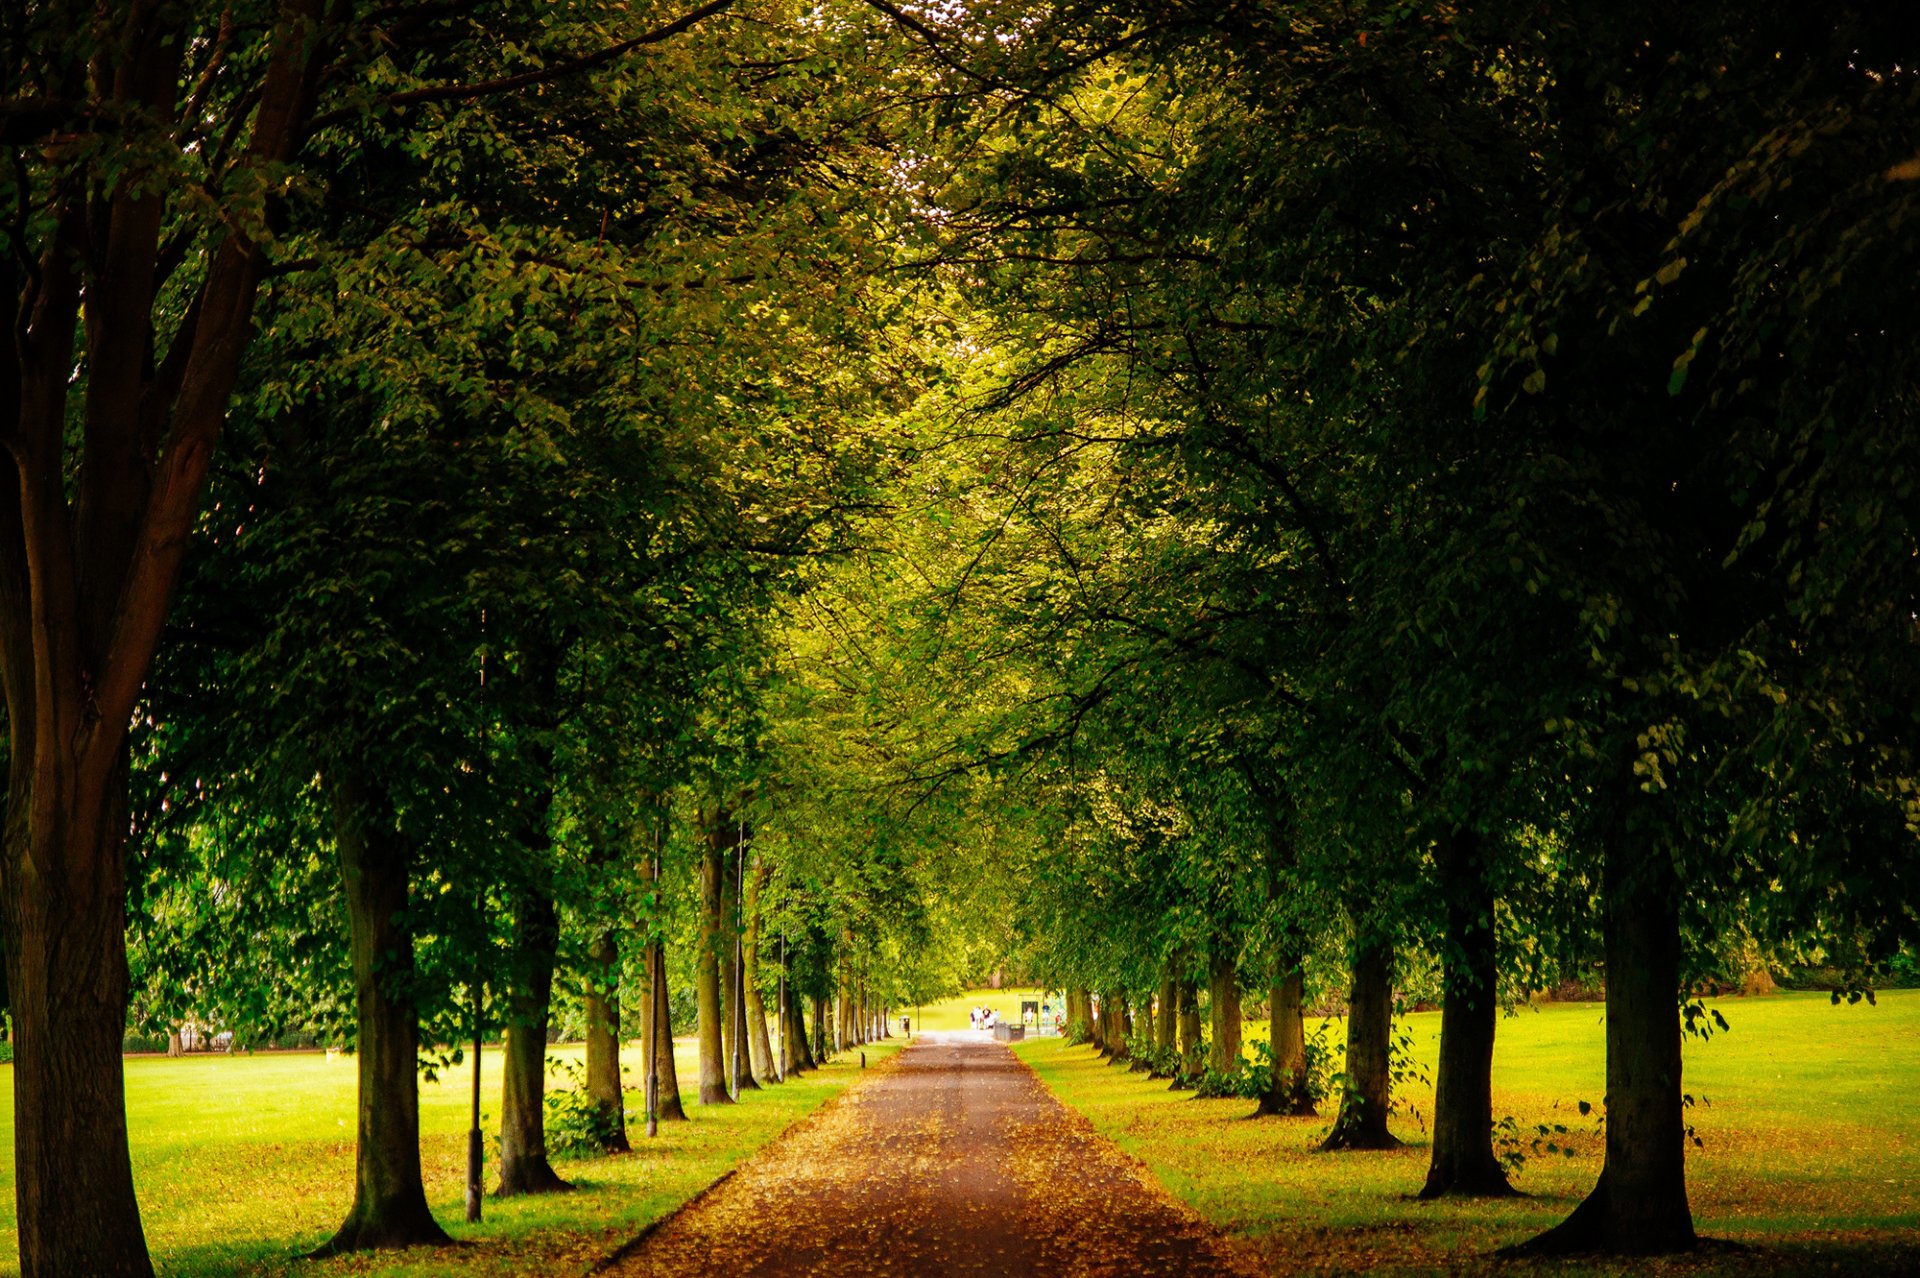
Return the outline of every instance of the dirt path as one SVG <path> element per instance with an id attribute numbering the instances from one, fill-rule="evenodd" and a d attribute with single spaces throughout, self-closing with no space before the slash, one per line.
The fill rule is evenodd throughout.
<path id="1" fill-rule="evenodd" d="M 666 1223 L 611 1272 L 626 1278 L 654 1275 L 786 1276 L 839 1274 L 930 1275 L 1246 1275 L 1251 1264 L 1213 1228 L 1167 1194 L 1145 1171 L 1058 1102 L 1008 1049 L 995 1043 L 940 1041 L 928 1034 L 874 1077 L 774 1144 L 708 1196 Z"/>

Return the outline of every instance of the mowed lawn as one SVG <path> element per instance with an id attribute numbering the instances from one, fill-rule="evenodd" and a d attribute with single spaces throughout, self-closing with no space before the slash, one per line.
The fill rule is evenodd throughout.
<path id="1" fill-rule="evenodd" d="M 294 1256 L 325 1241 L 352 1202 L 356 1076 L 353 1058 L 310 1053 L 128 1058 L 126 1087 L 134 1171 L 148 1243 L 161 1273 L 171 1278 L 242 1274 L 471 1275 L 579 1274 L 854 1081 L 861 1069 L 852 1053 L 820 1071 L 748 1096 L 740 1106 L 698 1107 L 695 1046 L 690 1039 L 677 1045 L 677 1063 L 690 1122 L 664 1125 L 654 1141 L 633 1130 L 634 1155 L 557 1161 L 559 1172 L 579 1188 L 569 1195 L 486 1201 L 480 1226 L 463 1222 L 470 1072 L 464 1064 L 421 1086 L 423 1164 L 429 1200 L 442 1225 L 469 1246 L 296 1263 Z M 0 1274 L 18 1274 L 12 1159 L 12 1066 L 0 1064 Z M 483 1108 L 488 1120 L 489 1188 L 499 1109 L 500 1055 L 489 1049 L 483 1063 Z M 896 1050 L 898 1038 L 865 1049 L 872 1064 Z M 640 1085 L 638 1046 L 628 1044 L 629 1084 Z M 551 1055 L 579 1060 L 581 1047 L 560 1046 Z"/>
<path id="2" fill-rule="evenodd" d="M 1892 991 L 1872 1005 L 1832 1006 L 1825 995 L 1796 993 L 1717 1002 L 1732 1029 L 1686 1045 L 1685 1088 L 1698 1101 L 1688 1115 L 1701 1144 L 1688 1150 L 1690 1198 L 1701 1233 L 1737 1244 L 1685 1260 L 1612 1264 L 1578 1261 L 1517 1265 L 1487 1261 L 1484 1254 L 1555 1223 L 1590 1189 L 1601 1163 L 1602 1135 L 1594 1117 L 1579 1116 L 1578 1101 L 1600 1102 L 1605 1088 L 1602 1008 L 1596 1004 L 1543 1004 L 1500 1020 L 1494 1075 L 1494 1117 L 1511 1116 L 1529 1139 L 1539 1123 L 1569 1128 L 1549 1138 L 1575 1154 L 1532 1154 L 1515 1182 L 1529 1197 L 1501 1202 L 1415 1202 L 1428 1159 L 1432 1085 L 1404 1087 L 1394 1128 L 1408 1146 L 1393 1153 L 1317 1153 L 1334 1105 L 1316 1119 L 1249 1119 L 1250 1102 L 1199 1101 L 1056 1039 L 1030 1039 L 1014 1049 L 1061 1098 L 1148 1166 L 1172 1192 L 1264 1253 L 1275 1273 L 1345 1272 L 1368 1267 L 1401 1274 L 1493 1269 L 1503 1273 L 1920 1273 L 1920 991 Z M 1404 1017 L 1418 1060 L 1432 1076 L 1439 1019 L 1437 1013 Z M 1328 1024 L 1329 1043 L 1344 1043 L 1344 1023 Z"/>

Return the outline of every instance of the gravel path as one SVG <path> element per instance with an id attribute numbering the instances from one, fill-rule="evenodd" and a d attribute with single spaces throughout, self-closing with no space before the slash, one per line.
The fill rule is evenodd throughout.
<path id="1" fill-rule="evenodd" d="M 926 1035 L 871 1077 L 744 1165 L 734 1177 L 665 1223 L 609 1272 L 628 1278 L 645 1276 L 950 1275 L 1246 1275 L 1256 1272 L 1244 1253 L 1162 1189 L 1147 1172 L 1060 1103 L 1006 1047 L 964 1035 Z"/>

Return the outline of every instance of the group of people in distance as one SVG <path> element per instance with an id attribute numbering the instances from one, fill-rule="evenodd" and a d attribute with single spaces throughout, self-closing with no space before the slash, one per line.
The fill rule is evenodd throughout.
<path id="1" fill-rule="evenodd" d="M 974 1030 L 991 1030 L 998 1024 L 998 1013 L 989 1007 L 977 1007 L 970 1010 L 969 1016 L 971 1025 Z"/>

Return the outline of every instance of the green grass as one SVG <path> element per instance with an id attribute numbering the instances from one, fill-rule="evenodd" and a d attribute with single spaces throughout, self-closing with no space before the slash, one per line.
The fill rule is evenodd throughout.
<path id="1" fill-rule="evenodd" d="M 578 1274 L 854 1081 L 860 1066 L 852 1053 L 817 1073 L 748 1096 L 741 1105 L 703 1109 L 693 1104 L 697 1066 L 691 1041 L 676 1051 L 691 1122 L 664 1125 L 655 1141 L 634 1130 L 635 1154 L 615 1158 L 559 1159 L 555 1165 L 579 1192 L 530 1199 L 486 1200 L 482 1224 L 465 1225 L 463 1203 L 470 1072 L 464 1065 L 421 1087 L 422 1159 L 430 1203 L 442 1224 L 467 1246 L 294 1265 L 292 1257 L 325 1241 L 352 1202 L 355 1072 L 352 1058 L 303 1053 L 127 1059 L 126 1090 L 135 1179 L 149 1245 L 162 1276 L 183 1278 L 218 1275 L 437 1275 Z M 0 1169 L 0 1274 L 18 1273 L 11 1158 Z M 500 1056 L 489 1050 L 483 1063 L 483 1109 L 488 1115 L 490 1165 L 499 1107 Z M 12 1150 L 12 1066 L 0 1066 L 0 1150 Z M 899 1048 L 898 1039 L 865 1048 L 873 1064 Z M 578 1059 L 579 1047 L 558 1047 L 553 1055 Z"/>
<path id="2" fill-rule="evenodd" d="M 1278 1270 L 1339 1272 L 1367 1266 L 1406 1273 L 1477 1267 L 1484 1252 L 1524 1238 L 1563 1217 L 1591 1186 L 1601 1161 L 1602 1139 L 1594 1119 L 1578 1116 L 1578 1101 L 1600 1102 L 1604 1089 L 1603 1028 L 1598 1004 L 1545 1004 L 1501 1020 L 1494 1072 L 1494 1117 L 1512 1115 L 1530 1137 L 1536 1124 L 1564 1124 L 1570 1132 L 1552 1137 L 1574 1156 L 1535 1154 L 1515 1181 L 1530 1197 L 1496 1202 L 1411 1202 L 1425 1175 L 1431 1085 L 1404 1088 L 1394 1128 L 1409 1146 L 1393 1153 L 1314 1153 L 1329 1118 L 1251 1120 L 1247 1101 L 1199 1101 L 1056 1040 L 1030 1040 L 1015 1049 L 1052 1089 L 1204 1215 L 1263 1250 Z M 1920 1111 L 1920 990 L 1882 994 L 1878 1006 L 1831 1006 L 1824 995 L 1786 994 L 1718 1003 L 1733 1028 L 1687 1046 L 1685 1088 L 1700 1101 L 1689 1113 L 1702 1145 L 1689 1153 L 1690 1200 L 1701 1232 L 1750 1247 L 1660 1266 L 1684 1272 L 1893 1272 L 1920 1262 Z M 1435 1060 L 1438 1014 L 1415 1014 L 1402 1022 L 1429 1077 Z M 1646 1267 L 1574 1262 L 1541 1266 L 1555 1273 L 1642 1272 Z M 1344 1043 L 1344 1023 L 1329 1024 L 1329 1042 Z"/>

